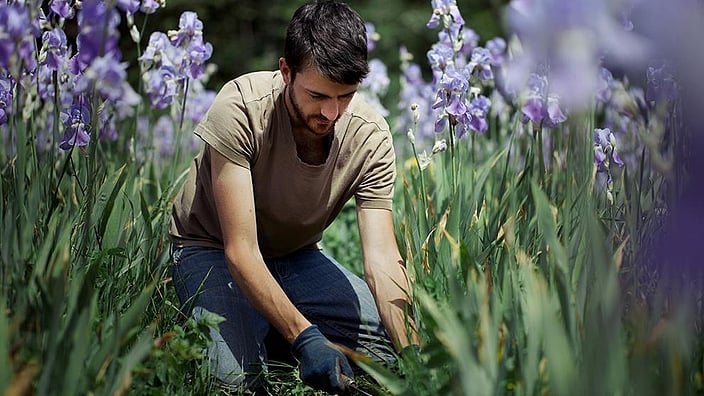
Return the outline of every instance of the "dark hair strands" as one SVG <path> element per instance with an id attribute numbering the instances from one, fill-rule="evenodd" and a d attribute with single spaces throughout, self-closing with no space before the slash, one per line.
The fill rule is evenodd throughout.
<path id="1" fill-rule="evenodd" d="M 293 77 L 298 72 L 309 66 L 315 67 L 322 75 L 334 82 L 351 85 L 361 82 L 369 72 L 367 54 L 367 42 L 365 25 L 358 13 L 350 8 L 347 4 L 335 1 L 319 1 L 301 6 L 294 14 L 288 27 L 284 55 L 292 71 Z"/>

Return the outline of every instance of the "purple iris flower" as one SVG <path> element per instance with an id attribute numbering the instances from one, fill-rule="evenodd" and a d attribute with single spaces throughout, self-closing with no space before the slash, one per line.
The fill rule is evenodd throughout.
<path id="1" fill-rule="evenodd" d="M 491 53 L 488 49 L 480 47 L 476 47 L 472 52 L 470 63 L 473 67 L 479 70 L 478 75 L 480 79 L 484 81 L 493 80 L 494 76 L 491 67 L 491 63 L 493 62 L 493 58 Z"/>
<path id="2" fill-rule="evenodd" d="M 186 55 L 185 59 L 188 66 L 185 73 L 190 79 L 199 79 L 204 73 L 205 62 L 211 57 L 213 49 L 211 44 L 203 41 L 202 36 L 195 36 L 189 43 L 189 44 L 185 51 Z"/>
<path id="3" fill-rule="evenodd" d="M 187 63 L 186 56 L 183 49 L 173 46 L 167 35 L 161 32 L 154 32 L 150 37 L 149 43 L 144 53 L 139 59 L 142 70 L 142 77 L 145 84 L 145 90 L 150 99 L 150 103 L 157 108 L 162 109 L 168 106 L 172 101 L 177 92 L 178 80 L 186 76 L 179 75 L 179 70 Z M 197 75 L 203 71 L 197 68 L 201 65 L 195 64 L 196 68 L 188 72 L 190 75 Z"/>
<path id="4" fill-rule="evenodd" d="M 169 58 L 170 51 L 169 50 L 172 46 L 168 36 L 162 32 L 157 31 L 151 34 L 148 45 L 142 55 L 138 59 L 143 69 L 146 68 L 150 68 L 157 62 L 161 62 L 168 61 L 173 62 Z"/>
<path id="5" fill-rule="evenodd" d="M 507 45 L 504 39 L 500 37 L 496 37 L 486 42 L 485 48 L 489 51 L 491 61 L 491 65 L 497 66 L 501 66 L 505 61 L 505 57 Z"/>
<path id="6" fill-rule="evenodd" d="M 432 0 L 433 14 L 426 25 L 429 28 L 433 29 L 438 27 L 443 18 L 450 18 L 450 22 L 459 25 L 464 25 L 465 23 L 456 4 L 456 0 Z"/>
<path id="7" fill-rule="evenodd" d="M 464 70 L 458 70 L 453 67 L 448 67 L 439 83 L 439 90 L 433 108 L 436 109 L 444 107 L 447 112 L 457 118 L 467 112 L 466 97 L 469 87 L 469 77 Z"/>
<path id="8" fill-rule="evenodd" d="M 555 128 L 559 124 L 566 121 L 567 117 L 563 112 L 560 107 L 560 102 L 556 96 L 550 95 L 547 99 L 547 114 L 544 120 L 544 125 L 548 128 Z"/>
<path id="9" fill-rule="evenodd" d="M 40 54 L 40 63 L 45 65 L 52 70 L 59 70 L 67 61 L 67 39 L 64 30 L 56 27 L 55 29 L 44 32 L 42 39 L 42 48 Z"/>
<path id="10" fill-rule="evenodd" d="M 129 16 L 134 15 L 140 8 L 140 0 L 117 0 L 116 5 L 119 9 L 123 10 Z"/>
<path id="11" fill-rule="evenodd" d="M 449 43 L 438 42 L 434 44 L 428 52 L 427 55 L 428 60 L 432 69 L 438 71 L 443 71 L 448 65 L 453 63 L 455 61 L 453 59 L 455 54 L 451 44 Z"/>
<path id="12" fill-rule="evenodd" d="M 143 77 L 145 79 L 146 85 L 145 89 L 150 99 L 150 103 L 158 109 L 164 109 L 172 102 L 177 92 L 177 86 L 176 76 L 172 68 L 162 67 L 157 69 L 153 69 L 144 74 Z"/>
<path id="13" fill-rule="evenodd" d="M 546 112 L 543 100 L 540 97 L 534 96 L 527 99 L 521 110 L 524 117 L 522 121 L 525 123 L 529 121 L 536 123 L 538 123 L 543 119 Z"/>
<path id="14" fill-rule="evenodd" d="M 486 117 L 489 112 L 491 105 L 491 100 L 483 95 L 479 95 L 472 100 L 469 107 L 469 113 L 471 116 L 469 123 L 469 128 L 479 133 L 484 133 L 488 128 L 488 124 Z"/>
<path id="15" fill-rule="evenodd" d="M 559 100 L 556 95 L 547 92 L 548 80 L 543 74 L 532 73 L 528 82 L 528 90 L 527 97 L 521 109 L 523 116 L 522 122 L 526 123 L 529 122 L 538 123 L 542 122 L 544 127 L 553 128 L 567 119 L 567 118 L 561 109 Z"/>
<path id="16" fill-rule="evenodd" d="M 594 153 L 595 163 L 599 172 L 604 172 L 608 170 L 609 156 L 613 158 L 614 163 L 621 167 L 625 165 L 619 157 L 616 148 L 616 143 L 614 135 L 609 128 L 600 129 L 596 128 L 594 131 Z"/>
<path id="17" fill-rule="evenodd" d="M 174 46 L 183 48 L 188 46 L 188 43 L 193 37 L 202 35 L 203 23 L 198 18 L 196 13 L 191 11 L 186 11 L 181 14 L 179 21 L 179 30 L 174 32 L 171 41 Z"/>
<path id="18" fill-rule="evenodd" d="M 71 5 L 69 1 L 65 0 L 52 0 L 50 3 L 50 8 L 51 12 L 57 15 L 62 18 L 70 19 L 74 17 L 75 13 L 74 9 Z"/>
<path id="19" fill-rule="evenodd" d="M 65 128 L 64 136 L 61 140 L 59 147 L 64 150 L 68 150 L 75 146 L 83 147 L 89 144 L 90 140 L 90 127 L 91 107 L 88 100 L 82 96 L 77 96 L 74 101 L 68 112 L 61 112 L 60 117 L 61 121 Z"/>
<path id="20" fill-rule="evenodd" d="M 154 0 L 142 0 L 142 5 L 141 3 L 140 9 L 143 13 L 148 14 L 153 14 L 160 7 L 160 3 L 158 1 Z"/>

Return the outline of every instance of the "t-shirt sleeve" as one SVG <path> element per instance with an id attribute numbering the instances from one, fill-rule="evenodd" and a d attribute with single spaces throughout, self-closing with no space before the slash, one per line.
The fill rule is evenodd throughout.
<path id="1" fill-rule="evenodd" d="M 205 116 L 196 127 L 194 133 L 209 145 L 235 164 L 249 169 L 254 153 L 254 138 L 242 93 L 235 81 L 230 81 L 221 89 Z"/>
<path id="2" fill-rule="evenodd" d="M 391 210 L 392 206 L 393 191 L 396 173 L 395 160 L 395 155 L 390 133 L 387 129 L 377 132 L 381 138 L 378 143 L 376 149 L 372 152 L 360 184 L 355 194 L 356 204 L 362 208 Z"/>

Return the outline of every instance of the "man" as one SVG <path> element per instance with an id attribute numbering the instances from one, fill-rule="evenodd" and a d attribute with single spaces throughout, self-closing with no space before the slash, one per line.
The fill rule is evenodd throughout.
<path id="1" fill-rule="evenodd" d="M 304 5 L 295 12 L 288 27 L 285 48 L 277 72 L 256 72 L 239 77 L 224 86 L 195 132 L 207 145 L 195 159 L 183 189 L 175 200 L 169 236 L 173 244 L 174 282 L 181 303 L 198 315 L 205 311 L 217 313 L 226 319 L 212 335 L 215 342 L 209 353 L 214 374 L 221 380 L 236 386 L 255 387 L 267 356 L 264 339 L 271 327 L 288 341 L 299 364 L 302 381 L 327 392 L 344 392 L 353 374 L 349 362 L 336 344 L 383 362 L 393 361 L 395 352 L 419 341 L 407 324 L 408 296 L 406 270 L 395 241 L 391 207 L 395 170 L 393 146 L 387 122 L 354 93 L 368 72 L 366 32 L 360 16 L 343 3 L 323 1 Z M 352 196 L 355 200 L 366 282 L 348 271 L 318 248 L 322 233 Z"/>

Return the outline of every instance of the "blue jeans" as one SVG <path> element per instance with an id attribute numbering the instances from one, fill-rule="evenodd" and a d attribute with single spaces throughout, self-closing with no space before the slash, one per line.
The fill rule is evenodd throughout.
<path id="1" fill-rule="evenodd" d="M 187 247 L 173 249 L 173 279 L 177 294 L 185 312 L 198 318 L 205 310 L 225 317 L 218 330 L 211 330 L 212 345 L 208 351 L 211 365 L 211 374 L 227 384 L 250 387 L 258 383 L 267 361 L 267 352 L 264 340 L 270 330 L 270 325 L 250 303 L 230 275 L 223 250 L 203 247 Z M 394 361 L 394 352 L 389 338 L 381 323 L 377 308 L 366 282 L 343 267 L 332 258 L 319 250 L 300 250 L 287 256 L 265 260 L 269 270 L 292 302 L 310 322 L 317 325 L 322 333 L 332 342 L 340 344 L 380 362 L 388 363 Z"/>

